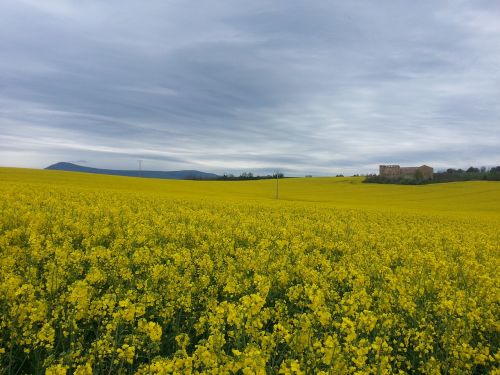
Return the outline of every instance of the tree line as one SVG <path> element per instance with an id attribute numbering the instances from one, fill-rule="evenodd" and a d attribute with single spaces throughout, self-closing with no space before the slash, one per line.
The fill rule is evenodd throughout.
<path id="1" fill-rule="evenodd" d="M 480 167 L 480 168 L 472 166 L 465 170 L 449 168 L 444 171 L 438 172 L 433 174 L 433 182 L 449 182 L 460 181 L 483 180 L 487 180 L 500 181 L 500 166 L 492 167 L 493 168 Z"/>
<path id="2" fill-rule="evenodd" d="M 265 175 L 254 175 L 253 173 L 249 172 L 244 172 L 237 176 L 233 174 L 224 174 L 218 178 L 216 179 L 219 180 L 231 181 L 246 180 L 253 180 L 270 179 L 283 178 L 285 177 L 283 173 L 277 173 Z"/>
<path id="3" fill-rule="evenodd" d="M 467 169 L 459 169 L 449 168 L 444 171 L 435 172 L 432 179 L 424 179 L 421 172 L 417 171 L 414 176 L 387 177 L 378 175 L 368 175 L 363 182 L 368 183 L 398 184 L 413 185 L 450 182 L 467 181 L 477 181 L 481 180 L 496 181 L 500 181 L 500 166 L 493 167 L 489 168 L 485 167 L 479 167 L 481 168 L 471 166 Z"/>

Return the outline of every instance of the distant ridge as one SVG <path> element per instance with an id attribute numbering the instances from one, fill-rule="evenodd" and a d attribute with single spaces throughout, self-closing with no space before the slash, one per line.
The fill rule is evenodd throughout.
<path id="1" fill-rule="evenodd" d="M 66 162 L 59 162 L 44 168 L 47 170 L 54 170 L 65 171 L 80 172 L 98 174 L 112 175 L 134 177 L 139 177 L 163 179 L 175 179 L 184 180 L 188 179 L 195 180 L 206 180 L 219 178 L 217 174 L 203 172 L 195 170 L 165 171 L 150 171 L 128 170 L 117 170 L 93 168 Z"/>

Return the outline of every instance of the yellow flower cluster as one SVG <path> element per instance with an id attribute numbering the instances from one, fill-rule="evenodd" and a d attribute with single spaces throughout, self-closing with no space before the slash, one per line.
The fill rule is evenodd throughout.
<path id="1" fill-rule="evenodd" d="M 500 293 L 499 289 L 500 221 L 494 217 L 455 218 L 451 215 L 328 208 L 313 203 L 257 200 L 242 202 L 225 199 L 222 186 L 219 199 L 183 198 L 170 193 L 84 187 L 77 184 L 60 186 L 43 181 L 26 184 L 0 181 L 0 367 L 7 373 L 88 374 L 113 373 L 161 374 L 178 373 L 304 374 L 483 373 L 499 371 L 499 339 Z"/>

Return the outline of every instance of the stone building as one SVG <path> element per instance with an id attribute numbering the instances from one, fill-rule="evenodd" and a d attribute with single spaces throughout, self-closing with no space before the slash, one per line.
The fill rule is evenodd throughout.
<path id="1" fill-rule="evenodd" d="M 401 167 L 398 165 L 379 165 L 379 175 L 383 177 L 396 178 L 406 177 L 410 177 L 415 178 L 420 175 L 424 179 L 433 179 L 433 168 L 426 165 L 423 165 L 419 167 Z"/>

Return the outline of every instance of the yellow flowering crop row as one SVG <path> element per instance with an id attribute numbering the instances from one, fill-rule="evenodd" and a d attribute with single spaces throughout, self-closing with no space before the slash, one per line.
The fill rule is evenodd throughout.
<path id="1" fill-rule="evenodd" d="M 286 374 L 499 373 L 500 301 L 499 281 L 500 219 L 491 213 L 457 217 L 429 212 L 324 207 L 318 203 L 225 197 L 224 189 L 236 189 L 238 182 L 216 182 L 210 199 L 177 193 L 92 185 L 93 176 L 80 175 L 71 183 L 55 184 L 33 177 L 0 180 L 0 374 L 31 373 L 62 374 L 142 374 L 201 373 Z M 141 184 L 135 179 L 116 179 L 115 184 Z M 314 179 L 302 181 L 314 185 Z"/>

